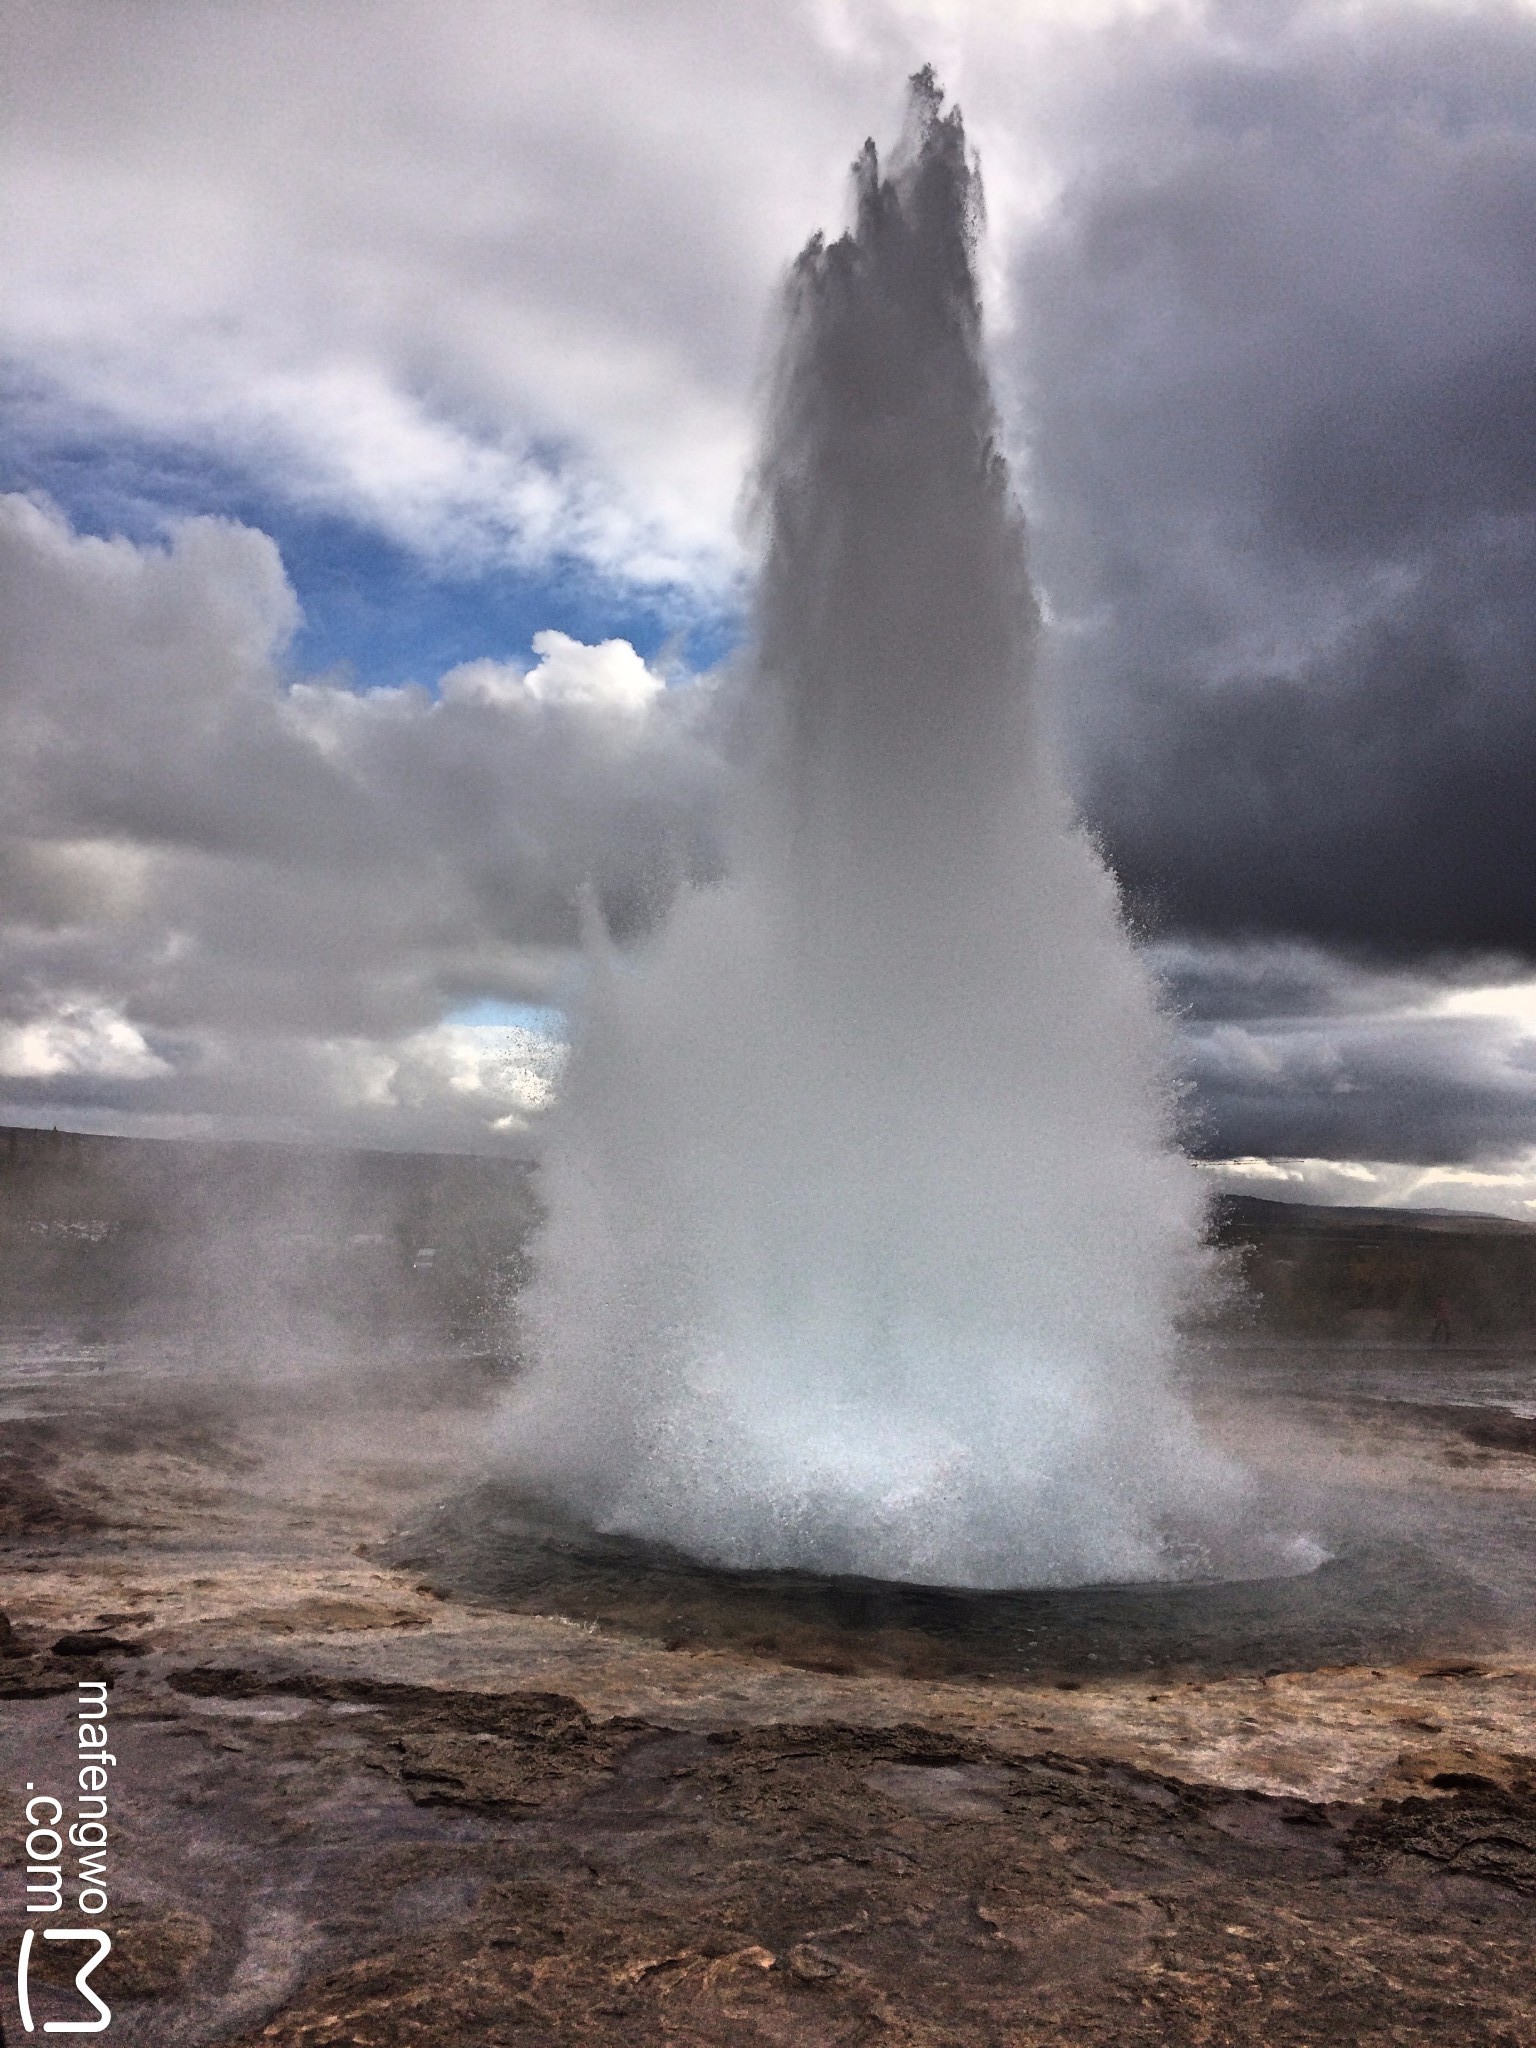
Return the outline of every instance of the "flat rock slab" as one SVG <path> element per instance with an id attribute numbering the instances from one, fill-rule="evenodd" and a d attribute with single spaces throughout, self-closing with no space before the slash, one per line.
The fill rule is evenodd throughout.
<path id="1" fill-rule="evenodd" d="M 1322 1803 L 1245 1794 L 1082 1755 L 1020 1756 L 922 1725 L 869 1728 L 824 1722 L 696 1731 L 596 1715 L 548 1691 L 506 1695 L 195 1665 L 150 1680 L 135 1666 L 112 1689 L 112 1717 L 133 1777 L 120 1823 L 133 1848 L 117 1898 L 117 1945 L 97 1976 L 114 2009 L 113 2037 L 129 2047 L 528 2044 L 738 2043 L 1163 2044 L 1529 2043 L 1536 2002 L 1536 1765 L 1384 1802 Z M 34 1758 L 58 1712 L 54 1701 L 26 1703 Z"/>

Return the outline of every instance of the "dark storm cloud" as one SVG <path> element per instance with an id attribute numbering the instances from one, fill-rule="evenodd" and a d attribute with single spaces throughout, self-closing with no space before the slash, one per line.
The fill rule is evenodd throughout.
<path id="1" fill-rule="evenodd" d="M 1261 1027 L 1195 1026 L 1188 1034 L 1186 1064 L 1200 1104 L 1193 1149 L 1209 1158 L 1260 1156 L 1460 1164 L 1505 1160 L 1536 1147 L 1536 1079 L 1530 1045 L 1480 1019 L 1435 1017 L 1374 1018 L 1349 1027 L 1318 1017 L 1269 1020 Z"/>
<path id="2" fill-rule="evenodd" d="M 1148 954 L 1181 1025 L 1182 1068 L 1190 1085 L 1185 1140 L 1203 1158 L 1269 1157 L 1467 1165 L 1505 1162 L 1536 1146 L 1536 1041 L 1525 1035 L 1536 1018 L 1536 994 L 1525 971 L 1507 957 L 1428 962 L 1416 968 L 1391 966 L 1291 941 L 1228 943 L 1184 939 L 1153 944 Z"/>
<path id="3" fill-rule="evenodd" d="M 1368 1018 L 1426 1004 L 1445 991 L 1447 980 L 1478 988 L 1517 978 L 1508 962 L 1493 959 L 1464 963 L 1460 975 L 1448 964 L 1416 972 L 1348 960 L 1309 945 L 1285 941 L 1237 945 L 1175 940 L 1154 942 L 1146 951 L 1174 1014 L 1200 1025 L 1264 1025 L 1272 1021 L 1310 1018 L 1340 1020 Z"/>
<path id="4" fill-rule="evenodd" d="M 1192 29 L 1121 29 L 1086 95 L 1081 167 L 1020 269 L 1032 497 L 1072 747 L 1085 803 L 1134 902 L 1154 928 L 1213 934 L 1294 934 L 1396 953 L 1504 949 L 1536 958 L 1536 18 L 1500 7 L 1443 14 L 1406 9 L 1224 10 Z"/>

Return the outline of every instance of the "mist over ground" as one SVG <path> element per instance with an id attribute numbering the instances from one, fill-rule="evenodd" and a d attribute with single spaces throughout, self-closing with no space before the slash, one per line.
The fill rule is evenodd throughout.
<path id="1" fill-rule="evenodd" d="M 186 1381 L 233 1391 L 256 1384 L 355 1389 L 361 1401 L 384 1399 L 390 1379 L 452 1362 L 467 1372 L 505 1378 L 519 1364 L 517 1293 L 527 1276 L 530 1237 L 540 1209 L 527 1162 L 410 1153 L 352 1152 L 256 1143 L 110 1138 L 13 1127 L 0 1132 L 0 1348 L 12 1377 L 63 1359 L 86 1373 L 130 1363 Z"/>

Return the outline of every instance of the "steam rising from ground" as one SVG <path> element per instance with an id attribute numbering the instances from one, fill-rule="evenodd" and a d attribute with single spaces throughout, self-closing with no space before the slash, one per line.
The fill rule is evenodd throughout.
<path id="1" fill-rule="evenodd" d="M 547 1156 L 548 1218 L 527 1303 L 535 1362 L 506 1419 L 510 1454 L 524 1474 L 603 1527 L 662 1538 L 723 1564 L 799 1566 L 986 1587 L 1155 1577 L 1188 1567 L 1184 1532 L 1221 1508 L 1233 1478 L 1200 1444 L 1170 1381 L 1176 1314 L 1200 1280 L 1201 1194 L 1172 1139 L 1168 1036 L 1101 861 L 1073 822 L 1035 734 L 1030 688 L 1036 613 L 983 366 L 973 256 L 981 197 L 960 124 L 925 73 L 915 81 L 910 127 L 887 176 L 868 145 L 856 168 L 857 225 L 831 246 L 813 239 L 794 266 L 756 493 L 764 543 L 753 676 L 753 773 L 727 882 L 687 894 L 642 957 L 600 956 Z"/>

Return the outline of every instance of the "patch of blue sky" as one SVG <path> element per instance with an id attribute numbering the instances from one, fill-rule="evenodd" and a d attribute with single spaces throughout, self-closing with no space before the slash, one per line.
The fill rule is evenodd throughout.
<path id="1" fill-rule="evenodd" d="M 146 542 L 162 538 L 169 520 L 202 513 L 233 518 L 266 532 L 276 542 L 303 611 L 303 624 L 288 657 L 296 673 L 336 672 L 359 689 L 419 683 L 428 687 L 461 662 L 484 658 L 531 663 L 532 635 L 551 628 L 588 643 L 623 637 L 648 661 L 694 673 L 714 667 L 740 643 L 742 616 L 682 588 L 650 588 L 603 577 L 585 563 L 565 556 L 533 569 L 507 561 L 458 570 L 416 554 L 393 538 L 356 520 L 287 500 L 267 482 L 199 447 L 126 435 L 107 420 L 63 413 L 38 393 L 12 387 L 0 394 L 0 415 L 9 423 L 0 489 L 42 492 L 59 506 L 79 532 Z"/>
<path id="2" fill-rule="evenodd" d="M 670 593 L 637 592 L 632 586 L 605 582 L 579 561 L 557 560 L 534 571 L 512 563 L 488 564 L 458 574 L 419 557 L 387 537 L 346 520 L 269 505 L 251 505 L 238 514 L 273 535 L 305 614 L 290 660 L 305 673 L 340 668 L 356 685 L 375 687 L 415 682 L 430 686 L 459 663 L 484 658 L 530 662 L 533 634 L 551 628 L 588 643 L 619 637 L 631 642 L 644 659 L 693 671 L 712 667 L 734 646 L 739 631 L 731 619 L 691 617 Z"/>
<path id="3" fill-rule="evenodd" d="M 509 1002 L 488 997 L 465 1005 L 450 1012 L 443 1020 L 448 1025 L 487 1028 L 511 1028 L 528 1031 L 542 1037 L 561 1039 L 566 1035 L 567 1021 L 565 1011 L 555 1007 Z"/>

